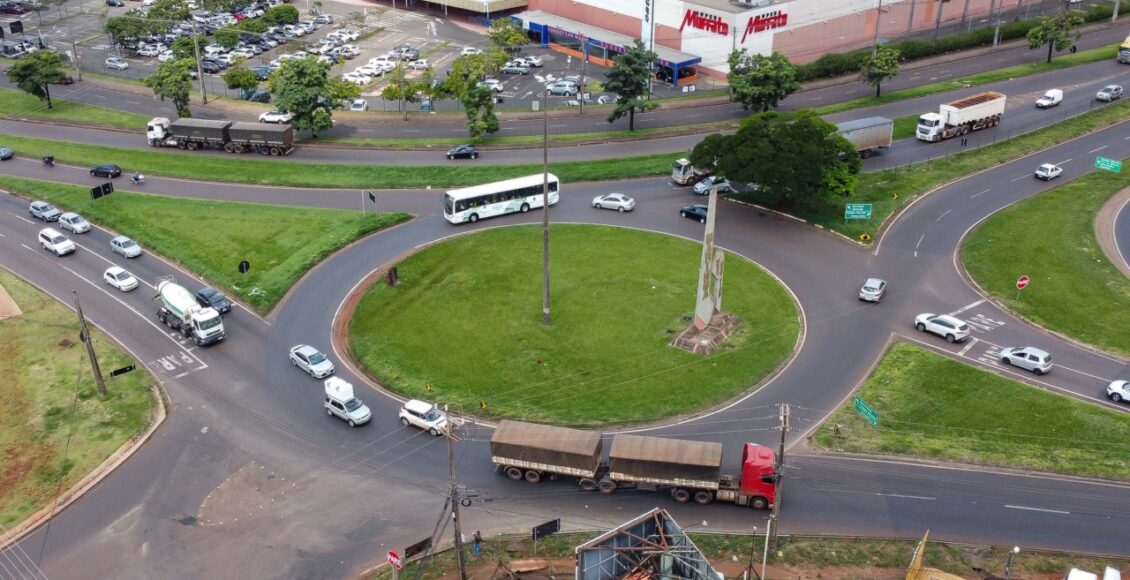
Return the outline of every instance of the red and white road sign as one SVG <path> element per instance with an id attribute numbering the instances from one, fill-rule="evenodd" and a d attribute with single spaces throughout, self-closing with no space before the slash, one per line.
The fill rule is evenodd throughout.
<path id="1" fill-rule="evenodd" d="M 1017 289 L 1023 289 L 1029 284 L 1030 280 L 1029 276 L 1025 275 L 1019 277 L 1016 283 Z"/>
<path id="2" fill-rule="evenodd" d="M 388 551 L 387 554 L 388 563 L 398 569 L 402 568 L 400 557 L 395 551 Z"/>

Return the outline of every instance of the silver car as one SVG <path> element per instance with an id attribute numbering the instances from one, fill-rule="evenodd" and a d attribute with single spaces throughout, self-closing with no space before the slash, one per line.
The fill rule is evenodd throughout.
<path id="1" fill-rule="evenodd" d="M 134 258 L 140 256 L 142 252 L 141 246 L 131 239 L 125 236 L 119 236 L 112 239 L 110 243 L 112 251 L 121 255 L 127 258 Z"/>
<path id="2" fill-rule="evenodd" d="M 312 377 L 319 379 L 329 376 L 335 372 L 335 368 L 332 362 L 321 352 L 309 345 L 300 344 L 295 346 L 290 349 L 289 357 L 292 364 L 306 372 Z"/>
<path id="3" fill-rule="evenodd" d="M 1002 364 L 1016 366 L 1033 372 L 1038 375 L 1044 375 L 1052 369 L 1052 360 L 1050 354 L 1040 349 L 1033 347 L 1014 347 L 1001 349 L 1000 357 Z"/>
<path id="4" fill-rule="evenodd" d="M 631 211 L 635 208 L 635 200 L 628 196 L 618 193 L 611 193 L 595 197 L 592 202 L 593 207 L 599 209 L 614 209 L 620 212 Z"/>
<path id="5" fill-rule="evenodd" d="M 1100 101 L 1109 102 L 1119 99 L 1123 96 L 1123 87 L 1119 85 L 1107 85 L 1098 91 L 1095 98 Z"/>
<path id="6" fill-rule="evenodd" d="M 874 303 L 878 303 L 885 293 L 887 284 L 884 280 L 876 278 L 868 278 L 861 287 L 859 294 L 859 300 L 866 301 Z"/>
<path id="7" fill-rule="evenodd" d="M 50 203 L 42 201 L 33 201 L 29 207 L 29 212 L 32 217 L 48 222 L 57 221 L 60 217 L 61 212 Z"/>
<path id="8" fill-rule="evenodd" d="M 62 215 L 59 219 L 59 225 L 62 229 L 71 231 L 72 233 L 79 234 L 87 232 L 91 229 L 90 223 L 77 213 L 67 212 Z"/>

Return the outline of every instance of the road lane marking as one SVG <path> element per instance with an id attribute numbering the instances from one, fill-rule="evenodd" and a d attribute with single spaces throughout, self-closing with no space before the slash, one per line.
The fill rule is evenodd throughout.
<path id="1" fill-rule="evenodd" d="M 949 209 L 945 212 L 935 220 L 937 222 L 936 223 L 946 216 L 947 215 L 953 210 Z"/>
<path id="2" fill-rule="evenodd" d="M 949 313 L 950 316 L 955 316 L 968 310 L 976 307 L 985 302 L 988 299 L 982 299 L 977 301 L 963 307 L 955 311 Z"/>
<path id="3" fill-rule="evenodd" d="M 886 497 L 904 498 L 909 499 L 931 500 L 936 500 L 936 497 L 921 496 L 887 493 L 878 493 L 875 495 Z"/>
<path id="4" fill-rule="evenodd" d="M 1012 509 L 1022 510 L 1043 512 L 1064 515 L 1070 515 L 1071 512 L 1067 511 L 1033 507 L 1025 506 L 1012 505 L 1006 504 L 1004 507 Z"/>
<path id="5" fill-rule="evenodd" d="M 921 244 L 924 239 L 925 235 L 923 234 L 920 238 L 915 247 L 916 251 L 920 246 Z"/>
<path id="6" fill-rule="evenodd" d="M 1097 152 L 1104 149 L 1108 147 L 1108 145 L 1104 145 L 1100 147 L 1099 147 L 1088 152 L 1089 154 Z"/>
<path id="7" fill-rule="evenodd" d="M 977 197 L 983 194 L 987 193 L 992 190 L 991 189 L 987 189 L 985 190 L 980 192 L 970 197 L 970 199 L 976 198 Z"/>
<path id="8" fill-rule="evenodd" d="M 968 343 L 962 350 L 958 352 L 958 356 L 962 357 L 965 356 L 968 351 L 973 348 L 973 346 L 980 340 L 974 337 Z"/>
<path id="9" fill-rule="evenodd" d="M 1015 183 L 1014 182 L 1031 177 L 1031 174 L 1026 174 L 1022 176 L 1017 178 L 1012 179 L 1011 182 Z"/>

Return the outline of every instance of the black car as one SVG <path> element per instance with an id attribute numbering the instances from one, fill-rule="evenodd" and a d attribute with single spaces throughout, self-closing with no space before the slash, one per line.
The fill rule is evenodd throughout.
<path id="1" fill-rule="evenodd" d="M 196 299 L 199 304 L 204 307 L 212 307 L 222 315 L 228 313 L 231 309 L 231 303 L 224 294 L 213 288 L 209 287 L 202 287 L 196 294 Z"/>
<path id="2" fill-rule="evenodd" d="M 708 206 L 699 204 L 695 205 L 688 205 L 680 208 L 680 215 L 685 218 L 694 219 L 702 223 L 706 222 L 708 210 Z"/>
<path id="3" fill-rule="evenodd" d="M 253 102 L 264 103 L 271 103 L 271 95 L 269 91 L 262 89 L 251 92 L 246 96 L 246 100 Z"/>
<path id="4" fill-rule="evenodd" d="M 206 60 L 202 60 L 200 66 L 201 70 L 207 74 L 218 74 L 224 70 L 222 63 L 218 61 Z"/>
<path id="5" fill-rule="evenodd" d="M 122 172 L 121 168 L 115 164 L 105 164 L 94 167 L 90 171 L 91 176 L 102 177 L 114 178 L 120 176 Z"/>
<path id="6" fill-rule="evenodd" d="M 270 75 L 276 70 L 269 65 L 259 65 L 249 69 L 256 74 L 257 79 L 261 81 L 265 81 L 269 79 Z"/>
<path id="7" fill-rule="evenodd" d="M 124 4 L 123 0 L 106 0 L 106 4 L 107 6 L 116 7 L 120 7 L 124 6 Z"/>
<path id="8" fill-rule="evenodd" d="M 478 151 L 476 145 L 464 144 L 452 148 L 447 151 L 446 155 L 448 159 L 465 158 L 476 159 L 478 156 Z"/>

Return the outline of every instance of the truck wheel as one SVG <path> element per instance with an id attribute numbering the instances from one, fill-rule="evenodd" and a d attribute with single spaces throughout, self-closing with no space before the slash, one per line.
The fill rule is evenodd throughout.
<path id="1" fill-rule="evenodd" d="M 195 150 L 198 148 L 198 144 L 195 142 L 190 141 L 186 143 L 186 148 L 189 150 Z"/>
<path id="2" fill-rule="evenodd" d="M 186 143 L 182 141 L 181 141 L 177 143 L 177 147 L 180 149 L 186 149 Z"/>
<path id="3" fill-rule="evenodd" d="M 751 508 L 762 510 L 768 508 L 768 501 L 766 498 L 758 496 L 751 499 L 749 504 Z"/>
<path id="4" fill-rule="evenodd" d="M 597 488 L 601 493 L 610 494 L 614 492 L 616 488 L 616 484 L 609 478 L 605 477 L 597 484 Z"/>
<path id="5" fill-rule="evenodd" d="M 860 150 L 859 154 L 862 159 L 866 159 L 871 157 L 873 153 L 871 149 L 865 149 L 861 151 Z"/>
<path id="6" fill-rule="evenodd" d="M 271 147 L 270 150 L 270 155 L 273 156 L 278 156 L 281 154 L 281 150 L 277 147 Z"/>
<path id="7" fill-rule="evenodd" d="M 265 147 L 260 147 L 259 151 L 262 155 L 267 156 L 271 153 L 270 152 L 269 148 Z"/>
<path id="8" fill-rule="evenodd" d="M 597 489 L 597 482 L 590 478 L 583 478 L 579 480 L 579 486 L 581 490 L 586 491 L 592 491 Z"/>
<path id="9" fill-rule="evenodd" d="M 506 473 L 507 477 L 514 481 L 518 481 L 523 479 L 523 472 L 520 468 L 514 467 L 506 467 Z"/>
<path id="10" fill-rule="evenodd" d="M 539 483 L 541 479 L 541 473 L 534 470 L 527 470 L 524 475 L 527 482 L 532 483 Z"/>
<path id="11" fill-rule="evenodd" d="M 712 493 L 708 491 L 704 490 L 699 490 L 694 493 L 694 499 L 695 503 L 702 505 L 708 504 L 712 502 L 714 498 Z"/>
<path id="12" fill-rule="evenodd" d="M 231 142 L 229 142 L 224 145 L 224 150 L 229 153 L 234 153 L 235 151 L 235 145 Z"/>
<path id="13" fill-rule="evenodd" d="M 677 488 L 671 491 L 671 496 L 672 500 L 678 503 L 687 503 L 691 498 L 691 494 L 687 489 Z"/>

